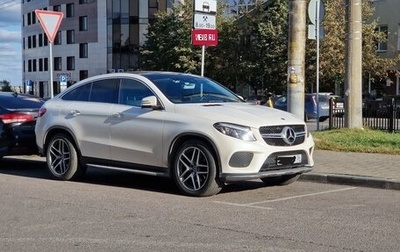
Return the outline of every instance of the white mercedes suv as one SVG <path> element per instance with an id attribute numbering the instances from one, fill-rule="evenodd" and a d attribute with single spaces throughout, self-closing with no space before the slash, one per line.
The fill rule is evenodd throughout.
<path id="1" fill-rule="evenodd" d="M 258 179 L 269 185 L 280 185 L 292 183 L 303 173 L 312 170 L 314 142 L 304 122 L 289 113 L 264 106 L 258 106 L 244 102 L 241 98 L 223 86 L 207 78 L 189 74 L 165 72 L 140 72 L 107 74 L 92 77 L 76 83 L 45 103 L 41 108 L 35 129 L 36 141 L 41 153 L 46 157 L 48 168 L 54 178 L 62 180 L 76 179 L 85 173 L 86 169 L 92 167 L 159 176 L 171 177 L 183 194 L 194 196 L 209 196 L 218 193 L 224 184 L 239 181 Z"/>

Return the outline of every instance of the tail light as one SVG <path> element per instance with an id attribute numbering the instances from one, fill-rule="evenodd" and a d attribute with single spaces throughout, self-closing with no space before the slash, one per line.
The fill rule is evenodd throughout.
<path id="1" fill-rule="evenodd" d="M 10 114 L 6 114 L 0 115 L 0 120 L 5 124 L 18 123 L 22 123 L 32 121 L 34 121 L 34 116 L 27 114 L 12 113 Z"/>
<path id="2" fill-rule="evenodd" d="M 47 109 L 42 107 L 39 109 L 38 117 L 42 117 L 47 111 Z"/>

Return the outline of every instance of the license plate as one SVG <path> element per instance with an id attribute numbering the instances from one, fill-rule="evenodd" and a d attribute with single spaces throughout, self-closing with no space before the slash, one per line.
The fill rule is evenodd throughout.
<path id="1" fill-rule="evenodd" d="M 302 162 L 302 155 L 300 154 L 295 154 L 297 155 L 292 155 L 278 156 L 276 159 L 276 165 L 280 166 L 284 165 L 288 165 L 297 164 Z"/>

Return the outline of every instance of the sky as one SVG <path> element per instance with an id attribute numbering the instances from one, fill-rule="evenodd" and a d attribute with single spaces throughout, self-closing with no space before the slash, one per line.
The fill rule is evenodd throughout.
<path id="1" fill-rule="evenodd" d="M 0 0 L 0 81 L 7 80 L 14 86 L 22 86 L 22 51 L 21 28 L 22 17 L 21 16 L 21 7 L 20 0 Z"/>

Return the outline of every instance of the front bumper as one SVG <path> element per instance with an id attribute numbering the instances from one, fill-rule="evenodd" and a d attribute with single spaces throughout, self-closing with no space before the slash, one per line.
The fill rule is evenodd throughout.
<path id="1" fill-rule="evenodd" d="M 233 174 L 221 174 L 220 176 L 220 180 L 224 182 L 235 182 L 247 180 L 257 179 L 269 177 L 276 177 L 288 175 L 295 175 L 304 173 L 309 172 L 312 170 L 312 166 L 303 166 L 305 167 L 300 167 L 288 169 L 276 170 L 266 171 L 262 171 L 257 173 Z"/>

